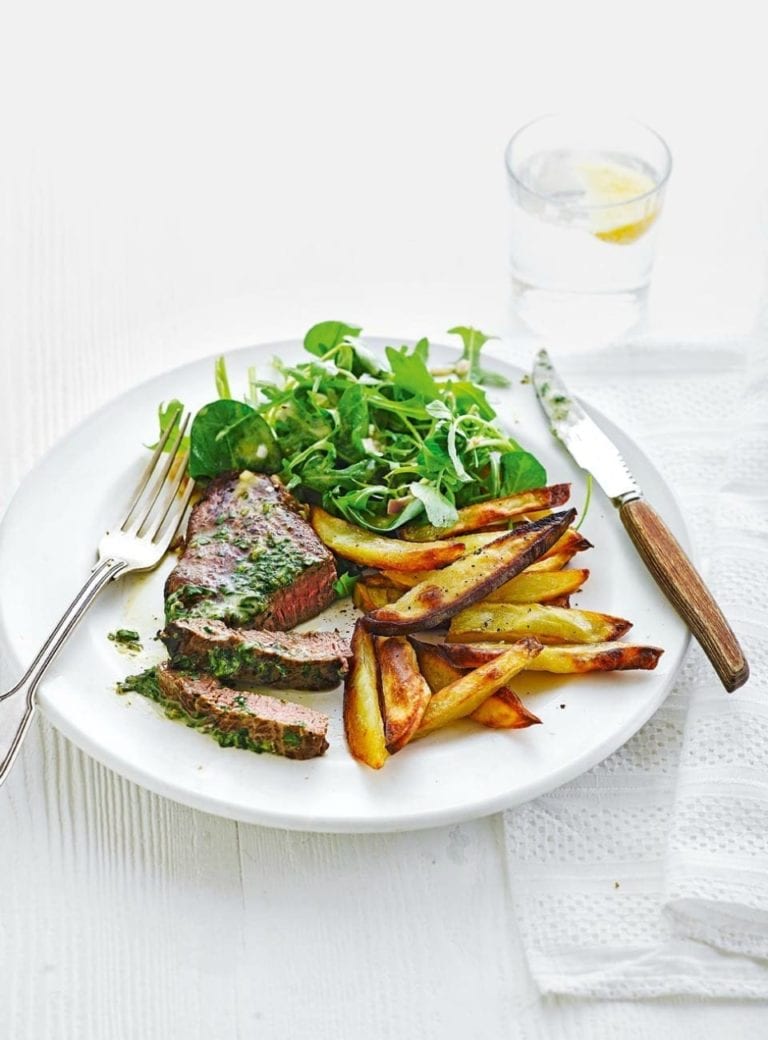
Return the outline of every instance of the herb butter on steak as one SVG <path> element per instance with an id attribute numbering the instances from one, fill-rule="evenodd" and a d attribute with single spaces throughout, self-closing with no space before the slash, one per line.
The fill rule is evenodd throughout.
<path id="1" fill-rule="evenodd" d="M 219 620 L 231 627 L 284 631 L 319 613 L 333 601 L 336 573 L 333 557 L 301 514 L 299 505 L 276 478 L 247 472 L 215 478 L 207 487 L 203 499 L 194 506 L 189 522 L 185 552 L 165 583 L 166 622 L 197 619 Z"/>
<path id="2" fill-rule="evenodd" d="M 127 678 L 118 688 L 121 693 L 139 693 L 159 703 L 170 717 L 177 718 L 213 737 L 222 746 L 239 748 L 261 753 L 268 752 L 294 759 L 306 759 L 321 756 L 329 746 L 326 737 L 328 717 L 313 709 L 284 701 L 272 696 L 237 691 L 224 686 L 216 678 L 175 671 L 164 664 Z"/>
<path id="3" fill-rule="evenodd" d="M 226 681 L 288 689 L 315 690 L 332 689 L 341 682 L 346 672 L 351 651 L 349 640 L 334 632 L 270 632 L 262 630 L 231 629 L 219 621 L 203 619 L 172 621 L 161 635 L 175 668 L 209 674 Z"/>

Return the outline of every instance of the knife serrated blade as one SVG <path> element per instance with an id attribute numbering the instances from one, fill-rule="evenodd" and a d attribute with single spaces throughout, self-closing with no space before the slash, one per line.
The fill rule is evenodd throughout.
<path id="1" fill-rule="evenodd" d="M 613 443 L 570 394 L 555 369 L 546 350 L 540 350 L 535 361 L 532 379 L 538 399 L 549 421 L 552 432 L 563 443 L 580 466 L 590 472 L 611 499 L 625 501 L 639 497 L 641 493 L 621 454 Z"/>
<path id="2" fill-rule="evenodd" d="M 730 692 L 744 684 L 749 676 L 749 667 L 739 642 L 706 585 L 665 523 L 645 499 L 616 446 L 569 393 L 545 350 L 540 350 L 535 361 L 532 378 L 538 399 L 549 420 L 553 434 L 561 441 L 581 467 L 591 473 L 618 509 L 622 523 L 649 572 L 698 640 L 713 665 L 726 689 Z"/>

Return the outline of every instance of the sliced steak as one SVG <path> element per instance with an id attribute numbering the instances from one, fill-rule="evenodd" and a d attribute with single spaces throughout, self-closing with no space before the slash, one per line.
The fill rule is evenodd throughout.
<path id="1" fill-rule="evenodd" d="M 322 611 L 334 598 L 335 565 L 331 554 L 301 515 L 299 504 L 274 477 L 247 473 L 216 478 L 208 487 L 203 498 L 193 509 L 188 528 L 186 550 L 165 583 L 167 622 L 197 618 L 220 620 L 231 626 L 285 631 Z"/>
<path id="2" fill-rule="evenodd" d="M 157 678 L 162 699 L 180 707 L 197 720 L 223 745 L 239 747 L 258 752 L 269 752 L 295 759 L 306 759 L 322 755 L 328 747 L 326 737 L 328 718 L 315 710 L 266 695 L 239 692 L 225 687 L 212 677 L 192 677 L 163 665 L 157 668 Z"/>
<path id="3" fill-rule="evenodd" d="M 160 636 L 168 649 L 174 667 L 211 674 L 225 681 L 285 688 L 312 690 L 330 689 L 338 685 L 344 677 L 351 652 L 348 640 L 333 632 L 298 633 L 231 629 L 218 620 L 196 620 L 171 622 Z"/>

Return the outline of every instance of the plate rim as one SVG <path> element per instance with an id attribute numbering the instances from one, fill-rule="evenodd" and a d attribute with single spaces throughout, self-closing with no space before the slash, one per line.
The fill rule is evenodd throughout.
<path id="1" fill-rule="evenodd" d="M 244 823 L 301 832 L 330 833 L 390 833 L 431 828 L 469 821 L 523 805 L 568 783 L 611 756 L 639 731 L 664 702 L 677 678 L 691 644 L 692 634 L 686 629 L 678 659 L 658 687 L 656 697 L 642 704 L 611 736 L 602 750 L 586 749 L 556 774 L 519 789 L 513 796 L 506 792 L 460 805 L 420 811 L 384 818 L 349 815 L 344 817 L 292 814 L 288 816 L 270 807 L 260 807 L 251 812 L 205 792 L 193 791 L 125 760 L 75 726 L 57 709 L 55 699 L 47 697 L 42 686 L 37 709 L 68 740 L 102 765 L 151 792 L 198 811 Z M 155 381 L 209 363 L 221 355 L 228 359 L 252 351 L 275 351 L 302 343 L 298 336 L 218 351 L 161 371 L 132 384 L 78 421 L 53 442 L 21 479 L 0 520 L 0 559 L 9 528 L 24 491 L 63 443 L 76 435 L 81 429 L 114 409 L 120 402 Z M 691 554 L 690 532 L 675 490 L 660 473 L 640 442 L 593 406 L 579 398 L 581 404 L 612 439 L 617 435 L 627 440 L 670 497 L 677 513 L 673 526 L 684 549 Z M 8 661 L 20 671 L 24 667 L 7 633 L 4 611 L 0 602 L 0 645 Z M 362 336 L 362 340 L 374 344 L 416 342 L 409 337 Z M 490 354 L 490 360 L 524 376 L 526 371 L 511 361 Z M 458 347 L 436 341 L 433 345 L 458 352 Z"/>

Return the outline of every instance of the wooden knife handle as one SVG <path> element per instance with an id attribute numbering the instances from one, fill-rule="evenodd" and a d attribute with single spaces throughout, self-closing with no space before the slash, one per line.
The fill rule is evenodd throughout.
<path id="1" fill-rule="evenodd" d="M 749 677 L 749 667 L 739 642 L 708 588 L 669 529 L 651 506 L 642 498 L 620 504 L 619 511 L 622 522 L 640 555 L 659 586 L 688 626 L 710 660 L 727 691 L 731 692 L 743 685 Z"/>

